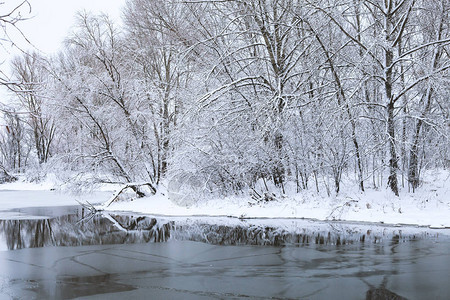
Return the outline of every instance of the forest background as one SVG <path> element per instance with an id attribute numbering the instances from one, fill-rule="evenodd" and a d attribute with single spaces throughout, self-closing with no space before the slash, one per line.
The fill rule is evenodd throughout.
<path id="1" fill-rule="evenodd" d="M 153 187 L 150 192 L 164 188 L 182 205 L 199 199 L 243 194 L 267 201 L 307 191 L 335 196 L 344 188 L 361 191 L 387 189 L 397 196 L 402 192 L 412 193 L 421 188 L 425 172 L 444 172 L 448 182 L 449 158 L 450 58 L 450 0 L 352 0 L 306 1 L 302 0 L 194 1 L 128 0 L 124 6 L 122 24 L 118 25 L 107 16 L 81 12 L 61 51 L 54 55 L 26 51 L 11 60 L 11 72 L 1 71 L 0 84 L 10 89 L 11 99 L 0 102 L 3 118 L 0 130 L 0 173 L 3 181 L 9 181 L 20 175 L 31 181 L 41 181 L 49 174 L 56 174 L 60 183 L 72 189 L 84 188 L 101 183 L 124 183 L 147 182 Z M 0 17 L 0 24 L 4 33 L 21 19 L 20 11 L 30 4 L 25 1 L 14 10 Z"/>

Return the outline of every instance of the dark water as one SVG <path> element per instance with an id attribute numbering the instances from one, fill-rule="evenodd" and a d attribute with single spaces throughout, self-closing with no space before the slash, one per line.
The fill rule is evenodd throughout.
<path id="1" fill-rule="evenodd" d="M 371 225 L 284 220 L 250 220 L 194 218 L 166 218 L 137 215 L 106 214 L 91 216 L 81 208 L 68 207 L 53 209 L 24 209 L 16 211 L 22 219 L 0 220 L 0 274 L 0 299 L 35 299 L 106 298 L 121 299 L 128 297 L 151 299 L 356 299 L 450 299 L 450 238 L 447 230 L 436 231 L 422 228 L 388 227 Z M 28 219 L 22 215 L 47 216 L 39 219 Z"/>

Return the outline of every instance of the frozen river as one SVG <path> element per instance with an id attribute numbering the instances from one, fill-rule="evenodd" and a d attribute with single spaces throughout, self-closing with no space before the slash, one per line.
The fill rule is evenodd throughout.
<path id="1" fill-rule="evenodd" d="M 448 231 L 419 228 L 377 226 L 368 224 L 355 224 L 316 222 L 301 220 L 252 220 L 189 218 L 165 218 L 136 215 L 97 215 L 91 218 L 80 208 L 64 207 L 60 208 L 25 209 L 0 213 L 0 298 L 45 299 L 97 298 L 120 299 L 133 297 L 139 299 L 354 299 L 448 299 L 450 295 L 450 239 Z"/>

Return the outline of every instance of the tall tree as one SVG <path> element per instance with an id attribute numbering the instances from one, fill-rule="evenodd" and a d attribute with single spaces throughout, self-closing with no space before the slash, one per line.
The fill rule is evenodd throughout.
<path id="1" fill-rule="evenodd" d="M 422 21 L 424 35 L 422 39 L 424 43 L 432 44 L 437 43 L 430 49 L 425 49 L 425 58 L 418 57 L 417 59 L 423 60 L 425 65 L 422 71 L 426 74 L 433 74 L 438 73 L 450 67 L 450 60 L 449 53 L 445 51 L 445 48 L 439 44 L 450 41 L 450 33 L 448 23 L 450 4 L 448 1 L 428 1 L 423 3 L 423 7 L 424 13 L 421 14 L 423 22 Z M 422 106 L 420 114 L 417 118 L 413 133 L 409 159 L 408 180 L 411 185 L 413 190 L 417 188 L 419 184 L 419 141 L 423 125 L 432 108 L 433 100 L 436 96 L 434 93 L 435 86 L 431 80 L 426 80 L 426 85 L 422 94 L 421 99 Z"/>
<path id="2" fill-rule="evenodd" d="M 16 84 L 11 88 L 14 92 L 19 103 L 16 104 L 21 112 L 26 112 L 27 116 L 24 120 L 31 131 L 31 134 L 38 161 L 41 164 L 46 162 L 51 155 L 51 148 L 55 135 L 55 125 L 52 117 L 49 113 L 44 104 L 45 94 L 46 77 L 48 74 L 43 67 L 44 61 L 40 55 L 35 52 L 33 53 L 25 53 L 21 56 L 15 58 L 12 62 L 12 76 Z"/>
<path id="3" fill-rule="evenodd" d="M 344 33 L 349 40 L 364 51 L 374 62 L 377 72 L 373 75 L 382 83 L 383 93 L 383 103 L 386 113 L 385 119 L 389 153 L 389 171 L 388 184 L 394 194 L 398 196 L 398 184 L 397 177 L 398 165 L 397 144 L 395 122 L 397 109 L 396 105 L 403 95 L 431 76 L 434 72 L 430 72 L 412 82 L 404 88 L 399 87 L 400 77 L 399 65 L 401 61 L 405 61 L 422 49 L 444 43 L 447 41 L 438 39 L 431 42 L 421 42 L 420 38 L 407 44 L 403 43 L 404 49 L 398 51 L 397 47 L 404 36 L 409 36 L 409 40 L 414 33 L 413 11 L 417 4 L 415 0 L 404 0 L 399 1 L 391 0 L 387 1 L 363 1 L 364 8 L 367 12 L 365 23 L 367 27 L 378 28 L 379 36 L 378 40 L 365 37 L 361 37 L 361 32 L 354 33 L 354 28 L 361 28 L 351 20 L 339 16 L 339 11 L 330 11 L 319 5 L 314 4 L 317 9 L 330 18 L 335 25 Z M 414 60 L 410 60 L 410 65 L 414 65 Z M 363 33 L 368 31 L 362 28 Z"/>

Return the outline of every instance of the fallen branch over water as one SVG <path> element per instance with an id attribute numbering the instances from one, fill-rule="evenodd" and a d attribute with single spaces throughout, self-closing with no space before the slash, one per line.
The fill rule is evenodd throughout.
<path id="1" fill-rule="evenodd" d="M 76 200 L 82 207 L 90 211 L 90 212 L 95 214 L 97 211 L 97 210 L 94 206 L 94 205 L 90 203 L 90 202 L 86 200 L 85 203 L 84 203 L 80 201 Z"/>
<path id="2" fill-rule="evenodd" d="M 136 194 L 137 198 L 141 198 L 147 196 L 145 195 L 148 195 L 139 188 L 147 186 L 153 196 L 156 192 L 156 189 L 151 183 L 147 182 L 143 183 L 129 183 L 125 185 L 115 193 L 114 194 L 104 205 L 104 207 L 108 207 L 113 203 L 119 200 L 119 196 L 127 190 L 130 189 Z"/>

